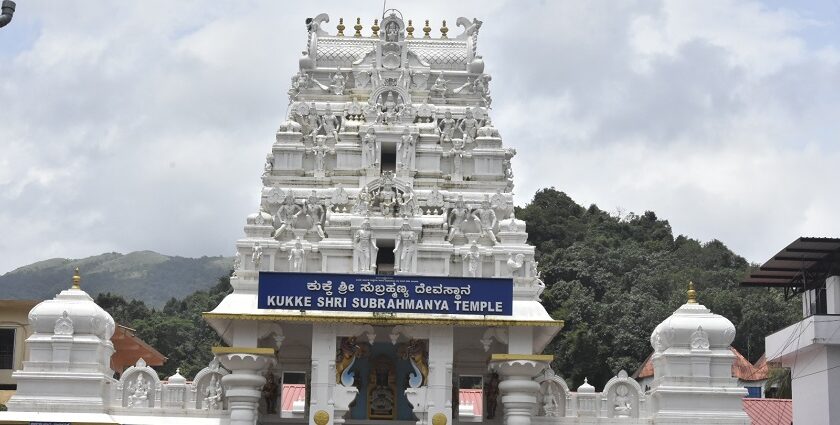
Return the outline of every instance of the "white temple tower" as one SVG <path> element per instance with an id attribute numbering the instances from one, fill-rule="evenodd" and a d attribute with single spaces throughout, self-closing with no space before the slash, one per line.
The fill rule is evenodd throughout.
<path id="1" fill-rule="evenodd" d="M 267 155 L 260 202 L 245 222 L 245 237 L 236 242 L 237 259 L 232 293 L 205 317 L 229 346 L 215 350 L 219 359 L 232 373 L 224 378 L 231 409 L 231 424 L 250 424 L 282 417 L 323 425 L 349 420 L 388 419 L 448 425 L 458 413 L 457 387 L 468 386 L 501 395 L 498 413 L 492 412 L 497 400 L 483 400 L 485 420 L 496 424 L 507 414 L 509 423 L 529 423 L 539 385 L 531 380 L 545 368 L 552 357 L 539 354 L 561 327 L 538 302 L 543 289 L 524 222 L 513 217 L 511 159 L 516 150 L 505 147 L 491 120 L 490 77 L 476 51 L 481 21 L 459 18 L 460 34 L 450 37 L 444 21 L 440 37 L 431 37 L 428 22 L 422 33 L 392 9 L 363 36 L 358 22 L 351 31 L 340 21 L 335 35 L 324 30 L 329 18 L 325 13 L 307 22 L 307 41 L 299 72 L 291 80 L 289 113 Z M 306 382 L 306 412 L 272 410 L 259 394 L 267 376 L 284 388 L 287 382 Z M 360 279 L 350 292 L 339 292 L 339 284 L 350 274 Z M 308 279 L 304 293 L 291 293 L 301 279 Z"/>

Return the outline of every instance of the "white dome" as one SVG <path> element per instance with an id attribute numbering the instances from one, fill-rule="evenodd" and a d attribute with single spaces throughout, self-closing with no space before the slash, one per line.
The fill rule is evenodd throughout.
<path id="1" fill-rule="evenodd" d="M 80 334 L 92 334 L 104 340 L 110 340 L 115 330 L 115 323 L 112 317 L 93 301 L 91 297 L 77 286 L 80 280 L 77 267 L 73 280 L 74 284 L 70 289 L 64 290 L 53 299 L 44 301 L 35 306 L 30 312 L 28 317 L 34 333 L 46 334 L 63 333 L 79 335 Z"/>
<path id="2" fill-rule="evenodd" d="M 595 388 L 591 385 L 588 382 L 588 378 L 585 378 L 584 383 L 580 386 L 578 387 L 577 392 L 580 393 L 593 393 L 595 392 Z"/>
<path id="3" fill-rule="evenodd" d="M 708 309 L 694 300 L 695 294 L 692 283 L 689 288 L 689 301 L 676 310 L 673 314 L 658 325 L 653 332 L 650 340 L 655 352 L 661 352 L 673 347 L 692 349 L 728 348 L 734 339 L 735 335 L 735 328 L 731 321 L 720 315 L 714 314 Z"/>
<path id="4" fill-rule="evenodd" d="M 167 380 L 169 384 L 186 384 L 186 378 L 180 374 L 180 368 L 176 368 L 176 373 L 168 378 Z"/>

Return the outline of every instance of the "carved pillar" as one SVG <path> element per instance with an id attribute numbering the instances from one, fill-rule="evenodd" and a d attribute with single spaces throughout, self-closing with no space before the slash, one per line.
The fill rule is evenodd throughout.
<path id="1" fill-rule="evenodd" d="M 309 423 L 321 425 L 333 424 L 337 422 L 335 416 L 335 403 L 333 392 L 335 384 L 335 375 L 336 341 L 337 335 L 335 327 L 330 324 L 313 324 L 312 335 L 311 372 L 310 376 L 311 388 L 309 406 Z"/>
<path id="2" fill-rule="evenodd" d="M 419 419 L 418 424 L 432 423 L 436 425 L 452 424 L 452 378 L 453 356 L 453 327 L 445 326 L 437 326 L 429 329 L 429 344 L 428 348 L 429 354 L 429 373 L 425 399 L 426 397 L 425 415 L 415 409 L 415 413 Z"/>
<path id="3" fill-rule="evenodd" d="M 256 425 L 257 421 L 259 401 L 261 396 L 261 391 L 266 382 L 262 372 L 275 363 L 274 350 L 269 348 L 227 347 L 214 347 L 214 352 L 222 365 L 232 372 L 222 378 L 222 384 L 225 388 L 225 395 L 227 399 L 230 412 L 230 425 Z"/>
<path id="4" fill-rule="evenodd" d="M 553 357 L 549 355 L 522 355 L 496 354 L 491 357 L 490 370 L 497 372 L 501 379 L 499 390 L 502 396 L 502 402 L 504 410 L 504 425 L 530 425 L 533 412 L 537 402 L 537 394 L 541 386 L 532 379 L 544 370 Z"/>

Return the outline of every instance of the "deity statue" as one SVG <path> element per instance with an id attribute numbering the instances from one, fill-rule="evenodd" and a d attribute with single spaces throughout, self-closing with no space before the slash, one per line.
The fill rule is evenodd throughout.
<path id="1" fill-rule="evenodd" d="M 142 378 L 143 373 L 138 373 L 135 382 L 129 386 L 129 394 L 128 407 L 148 407 L 147 403 L 151 386 Z"/>
<path id="2" fill-rule="evenodd" d="M 276 379 L 271 370 L 268 370 L 264 376 L 266 380 L 266 382 L 261 391 L 265 404 L 267 414 L 277 414 L 277 406 L 279 387 L 277 384 Z"/>
<path id="3" fill-rule="evenodd" d="M 481 254 L 478 246 L 474 240 L 470 247 L 468 252 L 463 254 L 462 256 L 467 266 L 467 270 L 470 277 L 478 277 L 480 272 L 481 260 Z"/>
<path id="4" fill-rule="evenodd" d="M 362 168 L 364 169 L 375 168 L 379 163 L 378 147 L 376 137 L 375 130 L 372 126 L 367 129 L 366 133 L 362 139 Z"/>
<path id="5" fill-rule="evenodd" d="M 314 177 L 325 177 L 326 173 L 326 155 L 335 153 L 335 150 L 326 145 L 326 136 L 316 136 L 316 144 L 309 151 L 314 155 Z"/>
<path id="6" fill-rule="evenodd" d="M 500 137 L 498 130 L 493 126 L 491 118 L 490 119 L 489 114 L 484 121 L 483 125 L 479 128 L 478 132 L 478 136 L 483 137 Z"/>
<path id="7" fill-rule="evenodd" d="M 337 72 L 330 77 L 330 88 L 333 94 L 338 95 L 343 95 L 345 88 L 346 82 L 346 78 L 343 73 Z"/>
<path id="8" fill-rule="evenodd" d="M 300 208 L 297 204 L 296 206 L 294 197 L 291 191 L 289 191 L 274 216 L 274 222 L 277 228 L 272 236 L 276 239 L 280 240 L 283 234 L 292 224 L 294 218 L 300 209 Z"/>
<path id="9" fill-rule="evenodd" d="M 324 114 L 321 118 L 321 127 L 324 129 L 325 133 L 328 137 L 332 137 L 335 142 L 339 142 L 338 134 L 338 130 L 340 126 L 340 121 L 338 117 L 332 112 L 330 104 L 328 103 L 325 110 Z"/>
<path id="10" fill-rule="evenodd" d="M 448 89 L 447 85 L 448 81 L 444 79 L 442 70 L 438 75 L 435 81 L 430 90 L 432 94 L 441 97 L 446 97 L 446 93 Z"/>
<path id="11" fill-rule="evenodd" d="M 355 206 L 353 208 L 353 212 L 361 215 L 365 215 L 369 214 L 372 201 L 371 196 L 368 190 L 367 185 L 360 190 L 357 198 Z"/>
<path id="12" fill-rule="evenodd" d="M 223 389 L 220 380 L 214 374 L 205 390 L 204 397 L 204 410 L 220 410 L 222 406 Z"/>
<path id="13" fill-rule="evenodd" d="M 395 270 L 402 272 L 411 272 L 413 269 L 416 251 L 417 235 L 411 228 L 407 220 L 404 221 L 395 241 L 395 247 L 393 251 L 395 255 Z"/>
<path id="14" fill-rule="evenodd" d="M 630 402 L 629 391 L 628 387 L 624 384 L 616 386 L 615 390 L 614 407 L 615 417 L 624 418 L 629 417 L 632 410 L 632 406 Z"/>
<path id="15" fill-rule="evenodd" d="M 308 88 L 310 84 L 309 79 L 307 73 L 301 71 L 296 75 L 292 77 L 291 87 L 288 93 L 290 97 L 290 100 L 296 99 L 302 90 Z"/>
<path id="16" fill-rule="evenodd" d="M 458 125 L 458 129 L 462 132 L 465 144 L 469 144 L 474 142 L 477 135 L 478 125 L 478 121 L 474 118 L 472 110 L 470 108 L 466 108 L 465 113 L 465 118 L 460 121 Z"/>
<path id="17" fill-rule="evenodd" d="M 473 155 L 465 150 L 465 143 L 463 139 L 452 139 L 452 149 L 448 152 L 444 152 L 444 156 L 452 156 L 453 160 L 452 181 L 459 181 L 463 180 L 463 158 L 468 158 Z"/>
<path id="18" fill-rule="evenodd" d="M 446 110 L 444 116 L 439 125 L 440 131 L 440 136 L 439 143 L 447 142 L 451 142 L 453 138 L 454 131 L 456 127 L 456 120 L 452 118 L 451 111 Z"/>
<path id="19" fill-rule="evenodd" d="M 401 138 L 397 140 L 396 151 L 398 156 L 397 167 L 398 170 L 410 170 L 414 169 L 415 150 L 416 142 L 416 136 L 411 134 L 409 129 L 407 126 L 403 131 Z"/>
<path id="20" fill-rule="evenodd" d="M 491 241 L 495 244 L 497 240 L 494 231 L 497 225 L 497 218 L 495 212 L 491 207 L 489 199 L 486 196 L 485 199 L 482 203 L 480 208 L 473 212 L 473 216 L 479 221 L 481 228 L 482 236 L 488 236 Z"/>
<path id="21" fill-rule="evenodd" d="M 305 260 L 305 254 L 300 237 L 298 237 L 295 242 L 294 246 L 290 250 L 288 258 L 289 264 L 289 271 L 296 272 L 300 272 L 304 271 L 303 267 Z"/>
<path id="22" fill-rule="evenodd" d="M 353 272 L 367 272 L 376 270 L 376 260 L 378 253 L 378 248 L 372 233 L 369 220 L 366 218 L 359 229 L 354 233 L 353 246 L 355 255 L 354 268 Z"/>
<path id="23" fill-rule="evenodd" d="M 397 202 L 399 206 L 399 210 L 400 216 L 405 217 L 409 217 L 414 215 L 415 207 L 416 205 L 413 194 L 407 192 L 403 192 L 401 196 L 399 194 L 397 197 Z"/>
<path id="24" fill-rule="evenodd" d="M 265 163 L 263 176 L 268 176 L 272 173 L 274 165 L 274 158 L 273 154 L 267 154 Z"/>
<path id="25" fill-rule="evenodd" d="M 241 267 L 241 256 L 239 251 L 237 250 L 235 254 L 233 264 L 233 268 L 235 271 L 240 269 Z"/>
<path id="26" fill-rule="evenodd" d="M 520 275 L 520 271 L 523 270 L 524 262 L 524 255 L 520 253 L 515 256 L 511 253 L 509 253 L 508 258 L 506 263 L 508 267 L 511 276 L 516 276 Z"/>
<path id="27" fill-rule="evenodd" d="M 484 102 L 485 106 L 489 108 L 492 101 L 491 96 L 490 98 L 489 81 L 492 79 L 490 75 L 486 74 L 483 74 L 476 77 L 472 84 L 473 86 L 473 92 L 481 96 Z"/>
<path id="28" fill-rule="evenodd" d="M 405 106 L 401 104 L 397 104 L 394 98 L 392 91 L 388 91 L 386 96 L 385 101 L 382 106 L 384 114 L 384 120 L 385 124 L 390 125 L 394 125 L 397 121 L 398 118 L 404 107 Z"/>
<path id="29" fill-rule="evenodd" d="M 307 122 L 303 129 L 305 138 L 314 143 L 315 137 L 318 133 L 321 126 L 320 123 L 320 118 L 317 112 L 316 106 L 314 102 L 312 102 L 309 108 L 309 112 L 307 116 Z"/>
<path id="30" fill-rule="evenodd" d="M 385 42 L 399 42 L 399 26 L 396 21 L 391 21 L 386 24 L 385 31 Z"/>
<path id="31" fill-rule="evenodd" d="M 252 253 L 252 257 L 251 259 L 254 266 L 254 270 L 259 271 L 260 269 L 261 263 L 263 256 L 263 249 L 259 242 L 255 242 Z"/>
<path id="32" fill-rule="evenodd" d="M 298 219 L 304 216 L 310 223 L 309 230 L 315 230 L 320 237 L 324 239 L 325 235 L 322 225 L 324 217 L 324 212 L 318 201 L 317 197 L 313 190 L 313 195 L 311 195 L 309 199 L 305 200 L 301 210 L 294 216 Z"/>
<path id="33" fill-rule="evenodd" d="M 377 193 L 377 196 L 379 199 L 380 210 L 384 216 L 393 216 L 394 212 L 394 207 L 397 201 L 394 194 L 393 190 L 389 189 L 383 190 L 381 187 Z"/>
<path id="34" fill-rule="evenodd" d="M 470 215 L 470 211 L 466 206 L 463 198 L 460 194 L 454 206 L 451 210 L 448 217 L 447 223 L 450 229 L 447 240 L 451 241 L 455 235 L 463 233 L 462 228 L 463 224 L 468 220 L 472 220 L 474 218 Z"/>

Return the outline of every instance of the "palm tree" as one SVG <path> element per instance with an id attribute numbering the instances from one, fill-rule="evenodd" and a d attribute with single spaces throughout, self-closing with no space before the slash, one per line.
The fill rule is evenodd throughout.
<path id="1" fill-rule="evenodd" d="M 768 372 L 767 380 L 765 383 L 765 393 L 768 398 L 787 399 L 792 399 L 791 380 L 791 369 L 778 366 L 771 366 Z"/>

